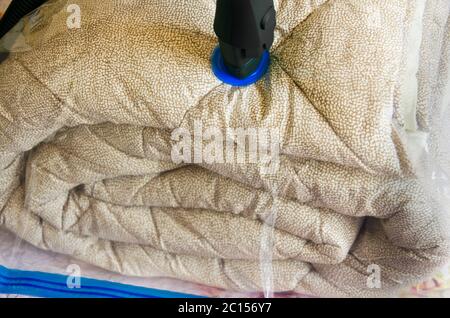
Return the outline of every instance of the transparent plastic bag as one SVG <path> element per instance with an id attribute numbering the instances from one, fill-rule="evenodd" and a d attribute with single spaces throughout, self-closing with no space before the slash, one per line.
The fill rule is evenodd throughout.
<path id="1" fill-rule="evenodd" d="M 217 44 L 212 27 L 215 2 L 203 0 L 189 5 L 190 11 L 177 1 L 168 0 L 139 4 L 134 1 L 56 1 L 48 2 L 25 18 L 0 41 L 0 51 L 10 54 L 0 65 L 1 159 L 0 186 L 0 293 L 40 296 L 96 296 L 127 297 L 197 295 L 216 297 L 395 296 L 427 293 L 410 287 L 430 277 L 449 260 L 449 193 L 448 130 L 450 98 L 450 31 L 448 20 L 450 5 L 443 0 L 383 2 L 379 1 L 275 1 L 278 22 L 270 72 L 265 79 L 247 89 L 222 85 L 211 72 L 209 58 Z M 444 296 L 450 279 L 442 274 L 429 292 Z M 35 276 L 37 271 L 64 276 Z M 57 294 L 48 292 L 57 285 Z"/>

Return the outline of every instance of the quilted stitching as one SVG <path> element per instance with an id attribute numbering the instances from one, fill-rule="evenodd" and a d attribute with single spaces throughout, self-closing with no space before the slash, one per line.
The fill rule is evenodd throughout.
<path id="1" fill-rule="evenodd" d="M 394 129 L 401 75 L 403 70 L 404 39 L 415 1 L 361 0 L 276 1 L 278 21 L 270 76 L 253 87 L 239 89 L 220 84 L 210 71 L 209 56 L 217 44 L 212 29 L 215 2 L 204 0 L 188 3 L 173 0 L 147 1 L 78 1 L 83 13 L 82 29 L 67 31 L 65 1 L 59 0 L 44 8 L 40 27 L 25 34 L 32 51 L 12 54 L 0 67 L 0 190 L 1 224 L 36 246 L 67 254 L 111 270 L 130 275 L 175 277 L 219 287 L 251 291 L 263 289 L 260 268 L 261 242 L 270 213 L 277 210 L 274 232 L 272 272 L 275 290 L 305 292 L 320 295 L 381 295 L 429 273 L 448 259 L 448 239 L 433 206 L 417 179 L 400 132 Z M 177 165 L 171 161 L 171 131 L 181 127 L 190 129 L 197 122 L 222 129 L 262 127 L 279 129 L 282 140 L 280 170 L 273 176 L 262 175 L 258 164 L 219 164 Z M 367 289 L 367 266 L 375 262 L 383 268 L 383 290 Z"/>

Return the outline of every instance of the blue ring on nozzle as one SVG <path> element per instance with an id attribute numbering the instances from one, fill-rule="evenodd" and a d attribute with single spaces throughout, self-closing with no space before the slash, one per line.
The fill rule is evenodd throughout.
<path id="1" fill-rule="evenodd" d="M 238 78 L 230 74 L 226 68 L 223 57 L 219 46 L 213 51 L 212 60 L 211 58 L 213 72 L 218 79 L 225 83 L 233 86 L 242 87 L 248 86 L 253 84 L 259 81 L 267 72 L 269 68 L 270 64 L 270 53 L 266 50 L 263 54 L 261 61 L 257 69 L 249 76 L 243 79 Z"/>

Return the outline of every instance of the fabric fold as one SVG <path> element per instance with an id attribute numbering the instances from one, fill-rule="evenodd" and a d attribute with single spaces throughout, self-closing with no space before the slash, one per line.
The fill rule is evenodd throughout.
<path id="1" fill-rule="evenodd" d="M 411 143 L 413 133 L 405 120 L 415 118 L 420 129 L 427 127 L 427 119 L 437 108 L 427 104 L 426 67 L 420 64 L 416 86 L 403 80 L 409 76 L 408 60 L 427 54 L 426 42 L 408 42 L 407 36 L 421 24 L 431 23 L 426 14 L 433 8 L 421 6 L 421 0 L 274 1 L 279 19 L 269 76 L 249 88 L 235 88 L 219 83 L 210 69 L 210 55 L 217 44 L 213 32 L 214 2 L 203 0 L 188 5 L 172 0 L 148 1 L 78 1 L 82 14 L 82 28 L 67 30 L 67 1 L 53 0 L 40 10 L 39 27 L 29 28 L 29 18 L 24 19 L 23 37 L 32 50 L 12 53 L 0 66 L 0 225 L 39 248 L 59 252 L 124 275 L 149 277 L 166 276 L 221 288 L 245 291 L 263 291 L 269 278 L 276 293 L 290 291 L 321 296 L 383 296 L 428 275 L 450 259 L 449 234 L 445 225 L 449 217 L 424 184 L 418 159 L 426 160 L 426 143 Z M 381 270 L 381 286 L 374 288 L 367 283 L 373 266 Z M 187 139 L 190 152 L 181 161 L 174 157 L 174 150 Z M 265 141 L 242 147 L 241 141 L 250 142 L 254 136 Z M 261 267 L 269 262 L 270 278 Z M 445 53 L 439 65 L 450 65 Z M 270 260 L 263 259 L 269 247 Z"/>

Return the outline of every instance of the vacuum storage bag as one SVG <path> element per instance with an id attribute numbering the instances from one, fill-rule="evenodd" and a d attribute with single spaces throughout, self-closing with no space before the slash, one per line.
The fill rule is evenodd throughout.
<path id="1" fill-rule="evenodd" d="M 388 297 L 428 278 L 450 262 L 449 194 L 450 152 L 450 3 L 446 0 L 275 0 L 277 23 L 269 73 L 255 85 L 235 88 L 219 81 L 211 69 L 211 55 L 218 43 L 213 28 L 216 1 L 52 0 L 21 20 L 0 42 L 4 57 L 0 67 L 0 236 L 0 290 L 48 297 L 50 283 L 30 291 L 16 282 L 34 277 L 36 271 L 49 273 L 83 277 L 75 287 L 95 286 L 96 296 L 105 296 L 105 288 L 114 289 L 113 297 L 152 295 L 147 287 L 194 295 L 219 296 L 259 296 L 296 295 L 326 297 Z M 74 296 L 77 289 L 58 276 L 55 281 L 60 296 Z"/>

